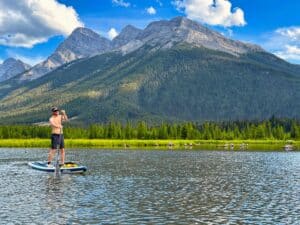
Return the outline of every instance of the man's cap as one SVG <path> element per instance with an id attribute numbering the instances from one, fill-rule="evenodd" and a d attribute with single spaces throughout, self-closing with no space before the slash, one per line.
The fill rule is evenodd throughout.
<path id="1" fill-rule="evenodd" d="M 51 110 L 53 112 L 59 111 L 60 110 L 56 107 L 52 107 Z"/>

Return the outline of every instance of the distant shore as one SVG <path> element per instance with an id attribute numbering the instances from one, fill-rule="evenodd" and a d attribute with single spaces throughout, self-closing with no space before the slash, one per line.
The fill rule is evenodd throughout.
<path id="1" fill-rule="evenodd" d="M 66 139 L 65 142 L 66 148 L 120 148 L 124 149 L 137 148 L 166 149 L 182 149 L 227 150 L 284 150 L 289 147 L 293 150 L 300 150 L 300 141 L 295 141 L 291 140 L 287 141 L 283 140 L 143 140 L 109 139 Z M 50 139 L 0 139 L 0 147 L 31 148 L 49 148 L 50 144 Z"/>

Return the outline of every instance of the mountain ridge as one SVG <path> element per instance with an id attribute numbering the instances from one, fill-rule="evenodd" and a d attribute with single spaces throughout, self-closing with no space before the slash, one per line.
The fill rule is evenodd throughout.
<path id="1" fill-rule="evenodd" d="M 225 37 L 219 33 L 215 31 L 211 30 L 204 26 L 196 22 L 191 20 L 184 17 L 176 17 L 170 20 L 164 20 L 151 22 L 133 41 L 129 43 L 133 51 L 145 44 L 156 46 L 158 45 L 163 48 L 169 48 L 176 44 L 185 42 L 191 44 L 195 45 L 197 47 L 205 47 L 210 49 L 224 51 L 235 55 L 240 54 L 246 53 L 250 51 L 264 51 L 261 47 L 251 44 L 232 40 Z M 127 53 L 131 51 L 123 51 Z M 128 48 L 122 47 L 126 49 Z"/>
<path id="2" fill-rule="evenodd" d="M 176 44 L 185 42 L 193 45 L 196 47 L 204 47 L 216 50 L 224 51 L 234 55 L 244 54 L 250 51 L 264 51 L 260 46 L 229 39 L 219 33 L 208 28 L 196 22 L 184 17 L 176 17 L 169 20 L 164 20 L 151 22 L 145 29 L 139 29 L 131 25 L 124 27 L 118 36 L 111 41 L 101 36 L 92 30 L 87 28 L 76 28 L 68 38 L 59 45 L 53 54 L 49 56 L 46 60 L 36 65 L 24 74 L 19 81 L 32 80 L 44 75 L 64 64 L 80 58 L 90 57 L 94 55 L 112 51 L 120 51 L 125 55 L 145 45 L 149 45 L 154 47 L 151 51 L 155 51 L 159 48 L 169 48 Z"/>
<path id="3" fill-rule="evenodd" d="M 122 122 L 143 120 L 155 124 L 166 121 L 170 122 L 193 121 L 197 122 L 210 121 L 255 120 L 267 119 L 272 116 L 294 118 L 299 118 L 300 102 L 300 67 L 289 63 L 272 54 L 265 51 L 259 47 L 227 39 L 220 34 L 215 35 L 215 31 L 207 31 L 205 27 L 186 19 L 176 19 L 151 23 L 143 32 L 131 26 L 121 39 L 125 44 L 131 37 L 135 39 L 116 49 L 112 48 L 100 54 L 76 59 L 60 66 L 43 76 L 22 82 L 18 82 L 20 75 L 0 83 L 0 124 L 17 123 L 38 123 L 44 121 L 48 117 L 50 107 L 55 106 L 66 109 L 74 124 L 81 124 L 103 123 L 114 120 Z M 189 32 L 196 32 L 198 37 L 203 29 L 204 38 L 195 40 L 190 38 Z M 207 40 L 211 35 L 219 42 L 207 42 L 215 46 L 201 44 L 201 40 Z M 225 46 L 232 46 L 232 52 L 220 47 Z"/>

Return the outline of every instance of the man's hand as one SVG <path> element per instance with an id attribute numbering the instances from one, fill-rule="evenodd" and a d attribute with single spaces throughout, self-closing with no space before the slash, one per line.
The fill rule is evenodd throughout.
<path id="1" fill-rule="evenodd" d="M 66 110 L 62 110 L 60 111 L 62 115 L 62 121 L 68 121 L 68 117 L 65 111 Z"/>

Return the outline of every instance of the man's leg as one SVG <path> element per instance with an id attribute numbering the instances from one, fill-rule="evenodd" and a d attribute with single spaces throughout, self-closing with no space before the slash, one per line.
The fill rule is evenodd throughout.
<path id="1" fill-rule="evenodd" d="M 52 134 L 51 137 L 51 149 L 49 150 L 48 159 L 48 166 L 51 163 L 54 157 L 56 152 L 57 140 L 58 140 L 56 135 Z"/>
<path id="2" fill-rule="evenodd" d="M 65 149 L 63 148 L 60 149 L 60 155 L 61 153 L 60 158 L 60 164 L 64 164 L 65 162 Z"/>
<path id="3" fill-rule="evenodd" d="M 64 146 L 65 148 L 64 143 L 64 136 L 65 135 L 61 134 L 60 143 L 60 155 L 61 153 L 60 158 L 60 164 L 62 164 L 62 166 L 65 162 L 65 151 Z"/>
<path id="4" fill-rule="evenodd" d="M 50 164 L 53 159 L 54 156 L 56 152 L 56 149 L 51 149 L 49 150 L 48 159 L 48 164 Z"/>

